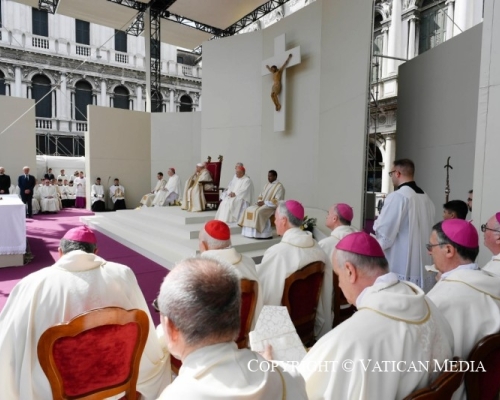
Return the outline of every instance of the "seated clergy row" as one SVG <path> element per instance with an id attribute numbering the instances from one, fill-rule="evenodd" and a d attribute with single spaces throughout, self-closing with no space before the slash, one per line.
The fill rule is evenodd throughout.
<path id="1" fill-rule="evenodd" d="M 168 181 L 163 178 L 163 173 L 158 171 L 157 177 L 158 181 L 154 189 L 149 193 L 143 196 L 140 202 L 142 206 L 150 207 L 153 206 L 160 207 L 173 204 L 178 200 L 181 192 L 180 184 L 180 180 L 178 176 L 175 172 L 175 168 L 168 168 L 168 172 L 169 177 Z"/>

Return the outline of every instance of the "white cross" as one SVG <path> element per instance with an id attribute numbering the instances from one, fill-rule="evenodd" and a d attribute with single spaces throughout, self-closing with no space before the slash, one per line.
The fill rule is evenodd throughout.
<path id="1" fill-rule="evenodd" d="M 274 39 L 274 56 L 263 61 L 261 70 L 262 76 L 270 74 L 270 72 L 265 65 L 271 66 L 275 65 L 280 69 L 287 59 L 289 54 L 293 54 L 283 71 L 281 80 L 282 88 L 279 96 L 279 100 L 281 104 L 281 111 L 274 111 L 274 132 L 280 132 L 285 130 L 286 104 L 286 68 L 299 64 L 301 61 L 300 47 L 298 46 L 290 50 L 285 50 L 286 47 L 285 34 L 282 34 Z M 272 100 L 269 96 L 269 107 L 274 107 Z M 270 82 L 269 89 L 269 94 L 271 93 L 273 82 Z"/>

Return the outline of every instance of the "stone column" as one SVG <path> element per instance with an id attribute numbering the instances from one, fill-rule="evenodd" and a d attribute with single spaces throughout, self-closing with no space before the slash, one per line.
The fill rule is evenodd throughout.
<path id="1" fill-rule="evenodd" d="M 409 19 L 409 25 L 408 46 L 408 53 L 407 58 L 410 59 L 414 58 L 416 54 L 415 53 L 415 45 L 416 41 L 415 32 L 415 27 L 416 21 L 419 19 L 414 15 L 412 15 Z"/>
<path id="2" fill-rule="evenodd" d="M 67 110 L 65 106 L 66 103 L 68 98 L 67 95 L 67 80 L 66 75 L 65 73 L 61 73 L 60 81 L 59 96 L 58 118 L 61 119 L 67 119 Z"/>
<path id="3" fill-rule="evenodd" d="M 401 0 L 393 0 L 392 4 L 392 8 L 391 23 L 389 30 L 388 46 L 388 50 L 387 55 L 394 57 L 401 57 Z M 400 61 L 388 59 L 388 75 L 393 75 L 397 74 L 398 68 Z"/>
<path id="4" fill-rule="evenodd" d="M 15 67 L 14 74 L 15 82 L 14 87 L 13 96 L 18 97 L 24 97 L 24 95 L 22 92 L 22 72 L 20 67 Z"/>
<path id="5" fill-rule="evenodd" d="M 143 108 L 142 91 L 142 87 L 141 85 L 137 85 L 136 88 L 136 96 L 137 102 L 136 107 L 135 107 L 137 111 L 144 111 Z"/>
<path id="6" fill-rule="evenodd" d="M 387 194 L 393 191 L 392 182 L 391 178 L 389 176 L 389 172 L 391 171 L 392 165 L 395 159 L 395 149 L 396 151 L 395 142 L 395 134 L 388 134 L 384 135 L 385 143 L 385 153 L 383 158 L 384 162 L 384 166 L 382 174 L 382 192 Z"/>
<path id="7" fill-rule="evenodd" d="M 170 89 L 170 112 L 175 112 L 175 107 L 174 94 L 174 90 L 172 89 Z"/>
<path id="8" fill-rule="evenodd" d="M 100 103 L 99 105 L 106 107 L 107 105 L 106 97 L 107 87 L 105 79 L 101 79 L 101 86 Z"/>
<path id="9" fill-rule="evenodd" d="M 383 47 L 382 54 L 387 56 L 388 52 L 388 34 L 389 30 L 388 26 L 383 26 L 385 27 L 382 27 L 381 31 L 383 35 Z M 380 77 L 382 78 L 387 76 L 388 70 L 387 65 L 388 67 L 388 62 L 387 64 L 388 59 L 380 58 L 379 57 L 379 61 Z"/>
<path id="10" fill-rule="evenodd" d="M 456 28 L 454 22 L 453 24 L 454 18 L 454 6 L 455 0 L 448 0 L 444 3 L 447 7 L 446 16 L 447 21 L 446 22 L 446 27 L 447 25 L 445 40 L 449 40 L 450 39 L 454 36 L 460 33 L 460 31 Z M 461 26 L 459 25 L 462 30 L 466 30 Z M 456 20 L 455 23 L 457 23 Z"/>

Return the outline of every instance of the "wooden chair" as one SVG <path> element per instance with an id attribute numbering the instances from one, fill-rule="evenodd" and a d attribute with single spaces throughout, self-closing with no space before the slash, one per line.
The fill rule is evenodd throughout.
<path id="1" fill-rule="evenodd" d="M 348 303 L 348 302 L 339 286 L 338 276 L 333 272 L 333 293 L 334 297 L 333 302 L 333 306 L 334 316 L 332 328 L 334 328 L 341 323 L 352 316 L 357 310 L 355 306 Z"/>
<path id="2" fill-rule="evenodd" d="M 133 400 L 137 398 L 136 388 L 141 358 L 149 332 L 149 318 L 144 311 L 135 309 L 127 310 L 117 307 L 108 307 L 88 311 L 64 323 L 48 328 L 39 339 L 37 351 L 40 364 L 50 383 L 53 399 L 82 399 L 95 400 L 105 398 L 125 392 L 125 399 Z"/>
<path id="3" fill-rule="evenodd" d="M 212 178 L 212 182 L 200 182 L 203 186 L 203 193 L 205 197 L 207 208 L 213 209 L 217 210 L 219 206 L 220 202 L 220 190 L 224 190 L 220 186 L 220 182 L 222 167 L 223 156 L 219 154 L 218 162 L 212 162 L 210 156 L 208 156 L 206 166 L 207 170 L 209 171 Z M 212 190 L 206 190 L 204 183 L 209 184 L 213 184 Z"/>
<path id="4" fill-rule="evenodd" d="M 479 372 L 469 371 L 465 372 L 465 386 L 468 400 L 482 400 L 486 399 L 490 400 L 499 398 L 500 390 L 500 333 L 489 335 L 480 340 L 471 351 L 468 359 L 469 365 L 474 365 L 474 370 L 476 370 L 480 361 L 486 372 L 478 371 Z"/>
<path id="5" fill-rule="evenodd" d="M 448 371 L 441 373 L 439 377 L 427 387 L 417 390 L 406 397 L 402 400 L 450 400 L 455 392 L 460 387 L 465 372 L 459 370 L 458 364 L 457 366 L 456 364 L 452 371 Z M 461 360 L 457 356 L 452 360 L 457 361 Z"/>
<path id="6" fill-rule="evenodd" d="M 283 306 L 286 306 L 296 330 L 304 345 L 310 347 L 315 341 L 314 328 L 317 308 L 323 283 L 325 263 L 317 261 L 307 265 L 289 276 L 285 281 L 284 291 L 281 302 Z"/>
<path id="7" fill-rule="evenodd" d="M 240 326 L 240 330 L 238 337 L 235 341 L 239 349 L 246 348 L 248 347 L 248 337 L 255 312 L 258 293 L 258 284 L 255 280 L 241 279 L 240 284 L 242 300 L 241 301 L 241 310 L 240 317 L 241 321 Z M 182 361 L 171 355 L 171 370 L 177 375 L 179 374 L 179 370 L 182 365 Z"/>

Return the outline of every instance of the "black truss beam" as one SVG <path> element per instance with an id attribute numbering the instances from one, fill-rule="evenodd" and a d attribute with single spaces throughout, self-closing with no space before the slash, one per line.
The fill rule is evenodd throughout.
<path id="1" fill-rule="evenodd" d="M 44 10 L 51 14 L 55 14 L 59 1 L 60 0 L 39 0 L 39 8 L 40 10 Z"/>
<path id="2" fill-rule="evenodd" d="M 133 0 L 108 0 L 108 1 L 134 9 L 140 12 L 144 12 L 147 9 L 148 5 L 147 3 L 144 3 Z"/>

